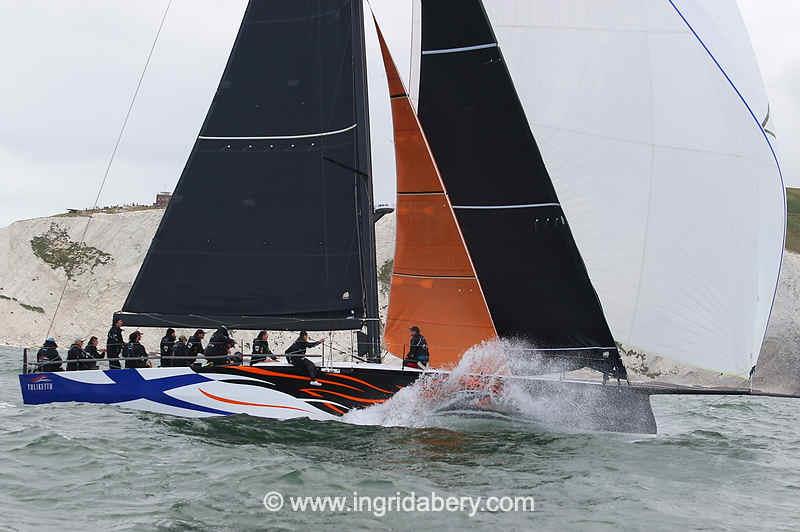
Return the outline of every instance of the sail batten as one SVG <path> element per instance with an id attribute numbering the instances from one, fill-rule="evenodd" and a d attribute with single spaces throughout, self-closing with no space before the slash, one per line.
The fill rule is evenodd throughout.
<path id="1" fill-rule="evenodd" d="M 289 135 L 276 135 L 251 137 L 243 136 L 210 136 L 204 135 L 198 136 L 199 139 L 204 140 L 277 140 L 296 139 L 329 136 L 346 132 L 356 128 L 358 124 L 352 124 L 352 125 L 336 130 L 313 133 L 308 133 Z"/>

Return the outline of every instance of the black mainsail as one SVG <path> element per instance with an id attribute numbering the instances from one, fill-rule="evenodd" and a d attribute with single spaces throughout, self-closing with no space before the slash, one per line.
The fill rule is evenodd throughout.
<path id="1" fill-rule="evenodd" d="M 499 336 L 529 340 L 536 349 L 614 374 L 624 373 L 611 333 L 551 181 L 481 0 L 462 0 L 454 12 L 452 2 L 444 0 L 422 0 L 422 53 L 419 107 L 420 119 L 434 154 Z"/>
<path id="2" fill-rule="evenodd" d="M 362 2 L 358 0 L 250 0 L 221 81 L 190 156 L 121 313 L 127 324 L 143 326 L 172 326 L 329 330 L 377 328 L 377 300 Z"/>

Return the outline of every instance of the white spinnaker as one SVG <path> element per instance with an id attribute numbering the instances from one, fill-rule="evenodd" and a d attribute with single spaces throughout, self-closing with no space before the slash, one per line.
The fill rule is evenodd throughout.
<path id="1" fill-rule="evenodd" d="M 785 228 L 784 192 L 778 164 L 760 124 L 767 112 L 767 99 L 746 30 L 733 0 L 484 0 L 501 48 L 590 275 L 617 341 L 641 351 L 700 367 L 746 376 L 757 358 L 767 324 L 779 272 Z"/>
<path id="2" fill-rule="evenodd" d="M 370 10 L 369 2 L 364 0 L 364 22 L 366 53 L 371 152 L 373 184 L 373 200 L 375 205 L 396 205 L 396 166 L 391 103 L 387 78 L 376 28 Z"/>

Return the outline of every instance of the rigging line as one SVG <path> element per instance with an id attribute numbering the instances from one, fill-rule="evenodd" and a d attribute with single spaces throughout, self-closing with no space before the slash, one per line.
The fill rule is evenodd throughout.
<path id="1" fill-rule="evenodd" d="M 118 135 L 115 142 L 94 202 L 94 210 L 98 207 L 102 192 L 106 183 L 114 160 L 123 136 L 146 72 L 148 68 L 153 54 L 164 25 L 173 0 L 168 0 L 162 16 L 152 44 L 147 56 L 144 66 L 140 74 L 133 94 Z M 52 316 L 47 332 L 46 336 L 49 337 L 69 283 L 69 277 L 67 277 Z M 89 226 L 93 216 L 90 213 L 82 234 L 79 246 L 83 246 L 87 235 Z"/>

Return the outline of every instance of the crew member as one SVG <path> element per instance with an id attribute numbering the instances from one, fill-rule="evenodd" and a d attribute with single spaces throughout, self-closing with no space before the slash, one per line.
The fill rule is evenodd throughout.
<path id="1" fill-rule="evenodd" d="M 45 341 L 42 347 L 37 353 L 38 371 L 47 372 L 55 372 L 62 371 L 62 360 L 58 352 L 57 347 L 58 347 L 54 338 L 48 337 Z"/>
<path id="2" fill-rule="evenodd" d="M 172 357 L 174 357 L 170 362 L 170 367 L 190 366 L 193 361 L 190 357 L 190 352 L 187 343 L 187 336 L 181 335 L 175 343 L 172 352 Z M 165 360 L 162 356 L 162 366 Z"/>
<path id="3" fill-rule="evenodd" d="M 197 357 L 205 352 L 202 342 L 206 332 L 202 329 L 198 329 L 193 335 L 189 337 L 187 344 L 189 350 L 188 355 L 191 357 Z M 182 366 L 191 366 L 194 361 L 190 359 L 189 360 L 179 361 L 175 361 Z"/>
<path id="4" fill-rule="evenodd" d="M 422 335 L 419 327 L 415 325 L 410 328 L 409 330 L 411 334 L 409 346 L 409 351 L 402 364 L 407 367 L 419 368 L 427 366 L 429 359 L 429 353 L 427 341 L 423 335 Z"/>
<path id="5" fill-rule="evenodd" d="M 103 352 L 98 351 L 98 346 L 99 340 L 97 336 L 92 336 L 89 340 L 87 345 L 85 348 L 85 352 L 94 360 L 88 361 L 83 363 L 83 369 L 98 369 L 97 360 L 103 359 Z"/>
<path id="6" fill-rule="evenodd" d="M 271 351 L 268 341 L 268 334 L 266 330 L 263 330 L 258 333 L 257 337 L 253 342 L 252 357 L 251 355 L 250 364 L 253 365 L 257 363 L 266 361 L 268 355 L 273 361 L 278 359 Z"/>
<path id="7" fill-rule="evenodd" d="M 205 351 L 205 358 L 213 365 L 219 366 L 228 365 L 231 361 L 229 356 L 230 350 L 235 344 L 235 341 L 231 338 L 226 328 L 222 327 L 214 332 Z"/>
<path id="8" fill-rule="evenodd" d="M 171 357 L 176 339 L 176 334 L 174 328 L 167 328 L 165 335 L 160 341 L 160 345 L 161 367 L 171 367 L 174 361 Z"/>
<path id="9" fill-rule="evenodd" d="M 125 345 L 123 356 L 125 359 L 125 365 L 126 369 L 151 367 L 149 362 L 147 359 L 147 353 L 145 348 L 140 342 L 143 334 L 139 331 L 135 331 L 129 335 L 129 343 Z"/>
<path id="10" fill-rule="evenodd" d="M 87 369 L 93 369 L 89 367 L 86 367 L 87 363 L 96 367 L 94 359 L 87 354 L 83 347 L 83 338 L 79 338 L 74 341 L 69 350 L 67 356 L 67 371 L 73 371 Z"/>
<path id="11" fill-rule="evenodd" d="M 122 327 L 124 323 L 122 319 L 117 319 L 112 325 L 108 332 L 107 337 L 106 351 L 108 359 L 120 359 L 124 346 L 123 334 Z M 118 360 L 109 360 L 109 369 L 121 369 L 121 362 Z"/>
<path id="12" fill-rule="evenodd" d="M 313 386 L 322 386 L 316 379 L 318 372 L 318 368 L 312 361 L 305 357 L 306 349 L 314 347 L 322 343 L 322 340 L 316 341 L 310 341 L 306 331 L 301 331 L 298 338 L 285 352 L 288 361 L 291 365 L 305 369 L 311 379 L 309 384 Z"/>

